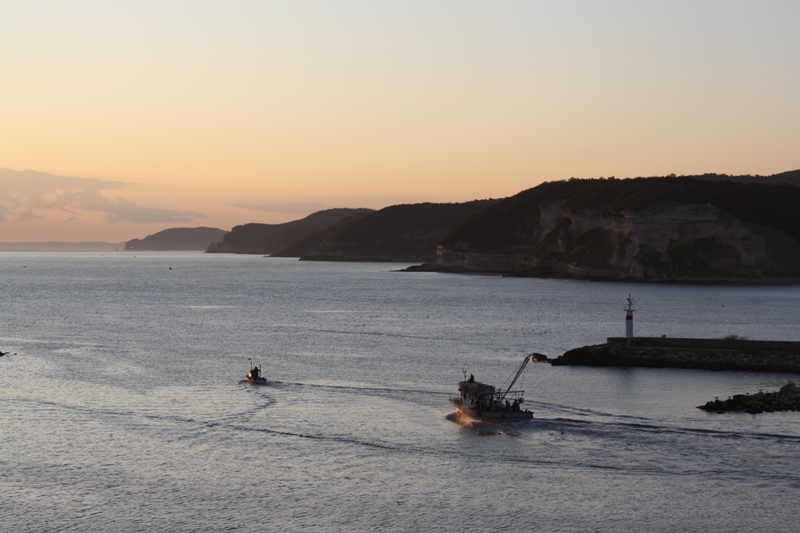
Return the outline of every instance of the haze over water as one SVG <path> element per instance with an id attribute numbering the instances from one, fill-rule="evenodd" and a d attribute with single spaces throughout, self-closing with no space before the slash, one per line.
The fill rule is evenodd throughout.
<path id="1" fill-rule="evenodd" d="M 394 272 L 405 265 L 298 262 L 290 259 L 186 253 L 4 253 L 0 255 L 0 350 L 12 352 L 0 360 L 0 502 L 6 531 L 486 531 L 790 531 L 800 526 L 794 509 L 800 495 L 800 427 L 797 413 L 712 415 L 695 408 L 713 398 L 778 388 L 797 375 L 652 369 L 598 369 L 530 364 L 520 385 L 536 418 L 514 426 L 460 426 L 445 418 L 452 410 L 447 400 L 466 370 L 483 382 L 501 385 L 531 351 L 556 356 L 569 349 L 624 334 L 624 299 L 631 292 L 639 305 L 633 330 L 640 336 L 718 337 L 735 334 L 754 339 L 798 340 L 800 287 L 691 286 L 608 283 Z M 275 384 L 259 388 L 242 383 L 251 357 Z"/>

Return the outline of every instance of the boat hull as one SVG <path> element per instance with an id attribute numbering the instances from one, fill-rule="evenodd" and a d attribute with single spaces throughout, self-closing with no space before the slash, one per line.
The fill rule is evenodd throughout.
<path id="1" fill-rule="evenodd" d="M 481 410 L 470 408 L 464 405 L 457 399 L 450 400 L 456 407 L 459 416 L 483 421 L 502 422 L 512 422 L 516 421 L 529 420 L 533 418 L 533 411 L 524 410 L 508 411 L 504 409 Z"/>
<path id="2" fill-rule="evenodd" d="M 268 382 L 266 378 L 257 378 L 245 377 L 244 381 L 251 384 L 262 385 L 266 385 Z"/>

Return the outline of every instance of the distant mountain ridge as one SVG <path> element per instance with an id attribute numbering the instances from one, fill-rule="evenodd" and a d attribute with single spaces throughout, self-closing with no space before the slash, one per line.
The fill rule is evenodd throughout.
<path id="1" fill-rule="evenodd" d="M 449 231 L 500 200 L 477 200 L 463 203 L 427 203 L 395 205 L 374 212 L 337 227 L 324 238 L 313 243 L 299 242 L 275 254 L 280 256 L 299 257 L 303 260 L 348 261 L 417 262 L 435 261 L 438 244 Z"/>
<path id="2" fill-rule="evenodd" d="M 349 220 L 354 220 L 373 212 L 371 209 L 334 208 L 314 213 L 302 219 L 280 224 L 249 223 L 235 227 L 223 237 L 207 247 L 207 253 L 263 254 L 270 255 L 279 253 L 284 249 L 301 241 L 316 242 L 315 239 L 323 238 L 334 227 Z"/>
<path id="3" fill-rule="evenodd" d="M 574 278 L 598 280 L 693 281 L 704 282 L 778 280 L 800 282 L 800 169 L 769 176 L 733 176 L 718 174 L 622 179 L 574 179 L 544 183 L 506 199 L 477 200 L 463 203 L 428 203 L 395 205 L 376 211 L 369 209 L 328 209 L 285 224 L 243 224 L 207 246 L 208 253 L 234 253 L 297 257 L 303 260 L 417 262 L 426 263 L 410 270 L 500 273 L 510 275 Z"/>
<path id="4" fill-rule="evenodd" d="M 204 227 L 196 228 L 173 228 L 164 230 L 141 239 L 133 239 L 125 242 L 125 251 L 205 251 L 213 241 L 222 239 L 226 232 L 221 229 Z"/>
<path id="5" fill-rule="evenodd" d="M 447 232 L 499 200 L 480 200 L 463 203 L 430 203 L 395 205 L 376 211 L 368 209 L 333 209 L 315 213 L 301 220 L 280 224 L 260 224 L 252 223 L 234 227 L 222 240 L 209 246 L 208 253 L 229 253 L 262 254 L 283 257 L 297 257 L 301 260 L 415 262 L 435 260 L 437 245 Z"/>

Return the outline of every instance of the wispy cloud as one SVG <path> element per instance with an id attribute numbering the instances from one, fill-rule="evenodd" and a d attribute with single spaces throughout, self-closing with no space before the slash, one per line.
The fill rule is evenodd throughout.
<path id="1" fill-rule="evenodd" d="M 19 222 L 25 222 L 35 220 L 39 220 L 44 217 L 35 214 L 31 208 L 20 211 L 16 215 L 15 220 Z"/>
<path id="2" fill-rule="evenodd" d="M 138 223 L 182 223 L 208 216 L 199 212 L 143 207 L 122 198 L 108 198 L 103 192 L 122 190 L 130 185 L 124 182 L 75 177 L 68 177 L 33 171 L 17 171 L 0 168 L 0 221 L 11 220 L 22 222 L 42 218 L 38 212 L 46 210 L 60 211 L 69 214 L 67 221 L 76 220 L 78 211 L 87 211 L 103 213 L 107 221 L 111 223 L 124 221 Z"/>
<path id="3" fill-rule="evenodd" d="M 128 221 L 140 223 L 150 223 L 173 222 L 177 223 L 190 222 L 198 218 L 204 218 L 208 216 L 204 213 L 189 211 L 179 211 L 167 209 L 141 207 L 124 199 L 121 199 L 115 202 L 110 202 L 106 214 L 107 219 L 111 222 Z"/>
<path id="4" fill-rule="evenodd" d="M 245 209 L 265 212 L 278 213 L 308 214 L 325 209 L 325 206 L 319 203 L 290 203 L 288 204 L 234 204 L 234 207 L 237 207 Z"/>

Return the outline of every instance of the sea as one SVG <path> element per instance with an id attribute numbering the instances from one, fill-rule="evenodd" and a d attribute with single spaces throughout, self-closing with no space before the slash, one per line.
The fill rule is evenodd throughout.
<path id="1" fill-rule="evenodd" d="M 14 532 L 419 531 L 463 532 L 790 531 L 800 530 L 800 413 L 710 414 L 696 407 L 716 397 L 775 390 L 800 375 L 669 369 L 558 367 L 540 362 L 528 364 L 518 383 L 535 418 L 514 424 L 457 423 L 449 400 L 466 374 L 498 386 L 508 381 L 531 352 L 555 357 L 574 347 L 604 343 L 607 336 L 624 336 L 627 295 L 635 299 L 634 335 L 647 336 L 800 340 L 800 286 L 695 285 L 623 283 L 406 272 L 406 264 L 311 262 L 261 256 L 155 252 L 4 252 L 0 254 L 0 350 L 9 353 L 0 358 L 0 531 Z M 268 386 L 249 385 L 242 380 L 254 363 L 269 378 Z"/>

